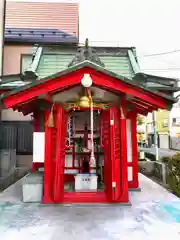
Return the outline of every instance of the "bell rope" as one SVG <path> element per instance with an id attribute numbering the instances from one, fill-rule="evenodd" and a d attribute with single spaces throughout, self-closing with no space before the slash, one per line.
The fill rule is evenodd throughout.
<path id="1" fill-rule="evenodd" d="M 94 149 L 94 135 L 93 137 L 94 131 L 93 132 L 94 128 L 93 115 L 93 102 L 91 93 L 90 89 L 88 89 L 88 93 L 90 101 L 90 116 L 91 132 L 91 150 L 90 161 L 90 165 L 92 168 L 95 164 L 95 160 Z"/>

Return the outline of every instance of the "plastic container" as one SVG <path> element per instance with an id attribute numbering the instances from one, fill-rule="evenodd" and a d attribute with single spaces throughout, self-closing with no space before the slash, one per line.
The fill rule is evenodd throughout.
<path id="1" fill-rule="evenodd" d="M 40 202 L 42 201 L 43 191 L 43 173 L 39 172 L 35 172 L 37 173 L 32 173 L 26 176 L 22 181 L 22 188 L 23 198 L 23 202 L 27 203 L 34 202 Z"/>

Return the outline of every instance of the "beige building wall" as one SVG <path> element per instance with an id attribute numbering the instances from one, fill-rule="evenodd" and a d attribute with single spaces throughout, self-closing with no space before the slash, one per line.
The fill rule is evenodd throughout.
<path id="1" fill-rule="evenodd" d="M 21 112 L 15 111 L 12 110 L 14 109 L 5 109 L 7 110 L 3 110 L 1 113 L 1 121 L 30 121 L 31 119 L 31 115 L 24 116 Z"/>
<path id="2" fill-rule="evenodd" d="M 21 61 L 21 54 L 32 54 L 32 46 L 28 45 L 30 46 L 9 45 L 6 45 L 4 48 L 4 61 L 3 74 L 5 75 L 18 74 L 20 73 Z"/>

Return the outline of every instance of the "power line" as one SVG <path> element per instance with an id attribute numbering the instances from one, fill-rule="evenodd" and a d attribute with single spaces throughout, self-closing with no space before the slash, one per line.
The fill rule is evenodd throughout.
<path id="1" fill-rule="evenodd" d="M 162 68 L 160 69 L 156 68 L 152 69 L 148 68 L 140 68 L 141 71 L 159 71 L 163 72 L 164 70 L 164 72 L 171 71 L 177 71 L 175 70 L 180 71 L 180 67 L 178 68 Z M 129 72 L 123 72 L 122 70 L 121 74 L 129 74 Z"/>
<path id="2" fill-rule="evenodd" d="M 180 52 L 180 49 L 175 49 L 175 50 L 164 52 L 148 54 L 149 53 L 145 54 L 137 54 L 137 59 L 138 57 L 139 62 L 141 62 L 140 58 L 147 57 L 155 57 L 171 54 L 178 52 Z M 106 47 L 108 44 L 109 42 L 109 44 L 114 43 L 112 47 L 121 47 L 119 48 L 123 47 L 121 41 L 114 41 L 110 40 L 102 41 L 96 40 L 98 41 L 90 41 L 90 43 L 104 43 Z M 166 67 L 168 68 L 158 69 L 142 69 L 141 67 L 141 70 L 152 71 L 164 71 L 166 72 L 170 70 L 170 71 L 175 70 L 179 71 L 180 69 L 180 67 Z M 155 61 L 161 62 L 169 65 L 174 65 L 177 63 L 173 62 L 166 61 L 162 59 L 157 59 L 156 57 Z M 137 48 L 136 49 L 137 53 L 139 52 Z"/>
<path id="3" fill-rule="evenodd" d="M 141 70 L 155 71 L 163 71 L 176 70 L 180 70 L 180 67 L 171 67 L 173 68 L 169 67 L 171 68 L 161 68 L 157 69 L 159 68 L 149 69 L 148 68 L 146 69 L 141 68 Z"/>
<path id="4" fill-rule="evenodd" d="M 139 57 L 150 57 L 164 55 L 170 54 L 178 52 L 180 52 L 180 49 L 176 49 L 176 50 L 166 52 L 156 53 L 151 54 L 139 55 Z"/>
<path id="5" fill-rule="evenodd" d="M 180 49 L 175 49 L 175 50 L 164 52 L 156 53 L 148 54 L 138 55 L 141 56 L 148 57 L 155 56 L 164 55 L 173 53 L 180 52 Z M 95 40 L 93 41 L 89 40 L 90 43 L 103 43 L 107 44 L 109 43 L 113 43 L 118 47 L 124 47 L 119 45 L 123 43 L 122 42 L 113 40 L 109 40 L 103 41 L 99 40 L 95 41 Z"/>

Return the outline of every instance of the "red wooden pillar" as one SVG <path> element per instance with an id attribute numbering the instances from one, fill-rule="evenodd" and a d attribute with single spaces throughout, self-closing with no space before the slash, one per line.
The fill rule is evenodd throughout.
<path id="1" fill-rule="evenodd" d="M 132 147 L 132 165 L 133 179 L 130 185 L 130 188 L 137 188 L 139 187 L 138 176 L 138 154 L 137 137 L 137 127 L 136 120 L 137 114 L 134 110 L 131 115 L 131 131 Z"/>
<path id="2" fill-rule="evenodd" d="M 112 200 L 116 202 L 121 202 L 121 198 L 122 190 L 121 183 L 122 179 L 121 172 L 121 160 L 120 151 L 121 153 L 120 144 L 120 136 L 121 138 L 120 131 L 120 121 L 119 123 L 120 115 L 120 110 L 116 106 L 112 106 L 114 107 L 110 108 L 110 141 L 111 145 L 107 147 L 110 147 L 111 155 L 111 159 L 112 178 L 111 180 L 113 192 L 112 193 Z"/>
<path id="3" fill-rule="evenodd" d="M 103 141 L 104 153 L 104 174 L 103 179 L 104 177 L 105 192 L 107 196 L 107 199 L 110 203 L 112 200 L 112 171 L 111 154 L 111 150 L 110 127 L 110 110 L 108 110 L 101 113 L 101 120 Z"/>
<path id="4" fill-rule="evenodd" d="M 127 154 L 127 130 L 126 125 L 127 107 L 127 103 L 125 98 L 124 96 L 121 100 L 120 110 L 121 114 L 120 119 L 120 131 L 121 139 L 120 137 L 121 149 L 121 173 L 122 189 L 122 193 L 120 201 L 123 202 L 127 202 L 129 201 L 128 188 L 128 171 Z"/>
<path id="5" fill-rule="evenodd" d="M 63 108 L 59 106 L 58 105 L 57 114 L 57 127 L 56 144 L 56 148 L 55 165 L 54 184 L 54 201 L 57 202 L 61 202 L 63 201 L 64 191 L 64 175 L 65 155 L 66 138 L 67 116 L 63 113 L 65 113 Z"/>
<path id="6" fill-rule="evenodd" d="M 43 202 L 46 203 L 50 203 L 54 202 L 53 199 L 53 192 L 52 188 L 53 184 L 53 161 L 51 152 L 52 146 L 52 140 L 51 142 L 52 134 L 52 129 L 48 127 L 48 122 L 49 114 L 48 110 L 46 111 L 45 112 L 45 151 L 44 168 L 44 189 Z"/>

